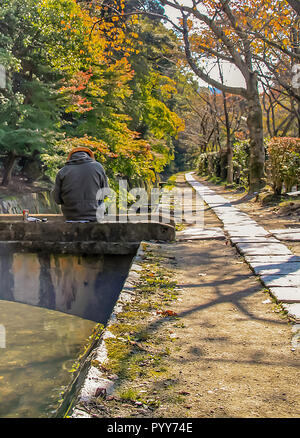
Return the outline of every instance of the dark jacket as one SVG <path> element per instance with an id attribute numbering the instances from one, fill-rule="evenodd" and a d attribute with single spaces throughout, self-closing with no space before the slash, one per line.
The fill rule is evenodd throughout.
<path id="1" fill-rule="evenodd" d="M 108 187 L 108 183 L 105 171 L 102 165 L 93 159 L 85 152 L 77 152 L 72 154 L 71 158 L 66 164 L 58 173 L 56 177 L 55 187 L 53 191 L 55 202 L 61 205 L 62 211 L 67 220 L 87 220 L 96 221 L 96 213 L 99 203 L 95 198 L 99 189 Z"/>

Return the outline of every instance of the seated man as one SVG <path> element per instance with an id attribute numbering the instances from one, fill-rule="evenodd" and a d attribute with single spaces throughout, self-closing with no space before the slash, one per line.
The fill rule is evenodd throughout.
<path id="1" fill-rule="evenodd" d="M 98 191 L 103 188 L 108 187 L 108 183 L 105 171 L 102 165 L 96 161 L 93 153 L 89 148 L 79 147 L 72 150 L 68 156 L 68 160 L 63 168 L 58 173 L 56 177 L 55 187 L 53 191 L 55 202 L 61 206 L 64 217 L 68 221 L 96 221 L 96 213 L 101 201 L 97 201 L 96 196 Z"/>

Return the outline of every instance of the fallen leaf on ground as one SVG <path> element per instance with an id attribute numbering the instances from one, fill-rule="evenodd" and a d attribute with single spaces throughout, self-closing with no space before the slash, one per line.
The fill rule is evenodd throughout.
<path id="1" fill-rule="evenodd" d="M 147 351 L 142 345 L 135 341 L 129 340 L 128 339 L 129 344 L 130 344 L 137 347 L 138 348 L 143 351 Z"/>
<path id="2" fill-rule="evenodd" d="M 171 310 L 166 310 L 162 311 L 158 311 L 155 313 L 165 316 L 177 316 L 179 315 L 175 312 Z"/>

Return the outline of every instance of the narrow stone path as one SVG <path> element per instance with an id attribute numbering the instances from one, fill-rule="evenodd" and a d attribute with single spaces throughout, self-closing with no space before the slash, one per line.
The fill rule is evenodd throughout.
<path id="1" fill-rule="evenodd" d="M 291 250 L 283 243 L 274 237 L 270 237 L 270 232 L 263 227 L 259 225 L 245 213 L 241 212 L 223 197 L 217 194 L 212 190 L 195 179 L 190 172 L 185 175 L 187 181 L 196 191 L 204 201 L 214 212 L 224 225 L 224 229 L 231 242 L 244 257 L 247 262 L 273 296 L 280 302 L 291 318 L 297 322 L 300 322 L 300 257 L 293 254 Z"/>

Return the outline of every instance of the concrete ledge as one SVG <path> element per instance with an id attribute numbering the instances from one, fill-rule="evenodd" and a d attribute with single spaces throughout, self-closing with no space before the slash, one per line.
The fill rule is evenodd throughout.
<path id="1" fill-rule="evenodd" d="M 171 225 L 158 222 L 141 222 L 133 223 L 129 222 L 123 223 L 112 222 L 98 223 L 67 223 L 58 221 L 42 222 L 34 223 L 30 222 L 1 220 L 0 223 L 0 241 L 23 241 L 40 242 L 42 246 L 44 241 L 51 242 L 115 242 L 140 242 L 143 240 L 149 241 L 153 240 L 170 241 L 175 241 L 175 228 Z"/>
<path id="2" fill-rule="evenodd" d="M 139 242 L 116 242 L 94 241 L 90 241 L 86 242 L 82 241 L 65 242 L 33 241 L 0 241 L 0 255 L 4 255 L 10 252 L 24 253 L 27 252 L 55 254 L 83 255 L 135 255 L 139 246 Z"/>

